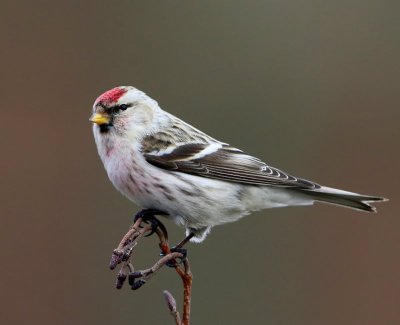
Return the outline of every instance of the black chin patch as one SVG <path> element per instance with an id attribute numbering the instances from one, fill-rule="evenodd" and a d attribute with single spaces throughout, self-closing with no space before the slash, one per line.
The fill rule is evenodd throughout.
<path id="1" fill-rule="evenodd" d="M 108 133 L 110 129 L 112 126 L 112 124 L 110 123 L 106 124 L 103 124 L 99 125 L 100 133 Z"/>

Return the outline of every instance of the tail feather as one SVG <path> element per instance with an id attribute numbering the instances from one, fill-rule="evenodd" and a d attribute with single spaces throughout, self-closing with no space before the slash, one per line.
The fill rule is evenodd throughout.
<path id="1" fill-rule="evenodd" d="M 376 208 L 369 203 L 387 201 L 387 199 L 380 197 L 365 195 L 339 190 L 327 187 L 322 187 L 317 190 L 302 190 L 302 192 L 309 196 L 313 198 L 317 201 L 324 202 L 347 207 L 359 210 L 370 212 L 377 212 Z"/>

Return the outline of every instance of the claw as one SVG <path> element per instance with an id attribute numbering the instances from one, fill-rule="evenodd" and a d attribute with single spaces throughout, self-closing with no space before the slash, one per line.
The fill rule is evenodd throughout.
<path id="1" fill-rule="evenodd" d="M 144 237 L 149 237 L 155 233 L 157 228 L 158 228 L 158 223 L 154 220 L 156 219 L 150 219 L 151 228 L 151 232 L 145 235 Z M 148 221 L 144 221 L 145 223 L 149 223 Z"/>
<path id="2" fill-rule="evenodd" d="M 177 252 L 182 254 L 183 255 L 182 259 L 185 259 L 187 256 L 187 249 L 179 247 L 173 247 L 169 250 L 172 252 Z"/>
<path id="3" fill-rule="evenodd" d="M 143 222 L 147 224 L 151 224 L 151 232 L 144 236 L 148 237 L 152 235 L 156 232 L 157 228 L 159 227 L 164 234 L 166 234 L 166 230 L 164 226 L 155 218 L 155 215 L 168 215 L 168 214 L 162 211 L 155 209 L 144 209 L 137 213 L 134 218 L 134 222 L 136 222 L 139 218 L 143 220 Z"/>
<path id="4" fill-rule="evenodd" d="M 160 210 L 156 209 L 143 209 L 135 215 L 134 220 L 135 222 L 140 218 L 144 221 L 154 218 L 155 215 L 168 215 L 168 214 Z"/>
<path id="5" fill-rule="evenodd" d="M 177 252 L 182 254 L 182 257 L 178 260 L 180 261 L 172 260 L 166 263 L 166 266 L 171 267 L 175 267 L 183 263 L 183 262 L 187 257 L 187 249 L 186 249 L 179 247 L 173 247 L 169 250 L 172 252 Z"/>

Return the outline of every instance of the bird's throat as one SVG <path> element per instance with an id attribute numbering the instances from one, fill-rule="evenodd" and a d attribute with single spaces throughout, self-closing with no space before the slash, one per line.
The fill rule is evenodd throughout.
<path id="1" fill-rule="evenodd" d="M 110 123 L 106 123 L 108 124 L 103 124 L 99 125 L 99 127 L 100 133 L 105 134 L 103 133 L 108 133 L 113 125 Z"/>

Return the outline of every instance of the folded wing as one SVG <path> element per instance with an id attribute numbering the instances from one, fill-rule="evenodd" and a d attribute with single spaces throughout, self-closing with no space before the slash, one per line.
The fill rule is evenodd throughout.
<path id="1" fill-rule="evenodd" d="M 154 148 L 150 151 L 148 145 L 143 153 L 145 158 L 150 164 L 167 170 L 231 182 L 255 185 L 262 185 L 286 187 L 301 189 L 316 189 L 321 187 L 317 184 L 303 179 L 297 178 L 280 170 L 267 165 L 259 159 L 244 153 L 240 150 L 223 143 L 216 142 L 214 143 L 190 143 L 178 145 L 173 147 L 169 146 L 159 150 Z"/>

